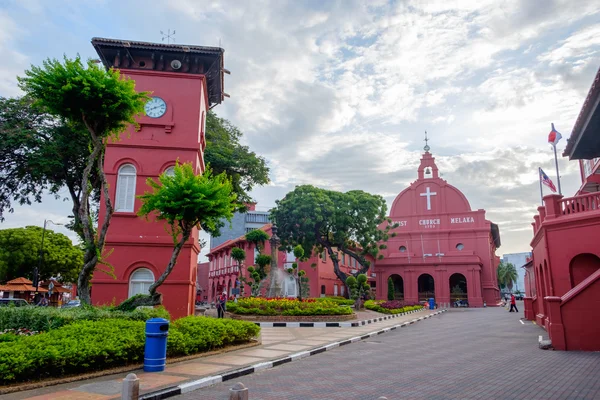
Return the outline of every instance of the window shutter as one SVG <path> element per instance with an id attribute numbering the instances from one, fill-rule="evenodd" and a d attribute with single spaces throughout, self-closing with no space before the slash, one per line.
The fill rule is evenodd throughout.
<path id="1" fill-rule="evenodd" d="M 127 190 L 126 207 L 126 211 L 134 212 L 135 188 L 135 175 L 133 176 L 127 176 Z"/>
<path id="2" fill-rule="evenodd" d="M 115 211 L 133 212 L 134 209 L 136 178 L 136 169 L 131 165 L 124 165 L 119 170 L 117 183 L 117 187 L 115 203 Z"/>

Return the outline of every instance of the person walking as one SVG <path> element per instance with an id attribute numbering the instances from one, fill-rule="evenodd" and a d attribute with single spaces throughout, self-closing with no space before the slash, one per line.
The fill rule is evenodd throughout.
<path id="1" fill-rule="evenodd" d="M 218 297 L 217 302 L 217 306 L 218 318 L 224 318 L 224 314 L 226 310 L 227 294 L 228 293 L 224 292 Z"/>
<path id="2" fill-rule="evenodd" d="M 516 299 L 514 295 L 515 294 L 511 294 L 510 302 L 511 304 L 509 312 L 513 312 L 513 307 L 514 309 L 514 311 L 519 312 L 516 306 Z"/>

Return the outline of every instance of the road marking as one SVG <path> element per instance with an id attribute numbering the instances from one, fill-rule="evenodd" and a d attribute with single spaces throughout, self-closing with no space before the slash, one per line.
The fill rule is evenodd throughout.
<path id="1" fill-rule="evenodd" d="M 521 320 L 519 320 L 520 323 L 524 325 L 524 322 Z"/>

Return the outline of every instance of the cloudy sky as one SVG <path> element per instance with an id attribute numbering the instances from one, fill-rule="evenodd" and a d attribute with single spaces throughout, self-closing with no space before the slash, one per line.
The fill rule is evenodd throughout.
<path id="1" fill-rule="evenodd" d="M 226 91 L 232 96 L 214 110 L 242 129 L 247 145 L 270 162 L 272 184 L 253 192 L 260 209 L 267 209 L 296 185 L 307 183 L 338 190 L 360 189 L 383 195 L 389 202 L 414 179 L 423 145 L 423 131 L 428 130 L 431 148 L 444 179 L 464 192 L 474 209 L 486 208 L 488 218 L 499 224 L 503 244 L 498 254 L 529 251 L 532 217 L 540 201 L 537 170 L 539 165 L 555 180 L 553 157 L 547 138 L 551 121 L 567 139 L 600 63 L 600 5 L 597 0 L 523 0 L 311 1 L 109 0 L 0 0 L 0 96 L 19 96 L 15 77 L 47 57 L 76 56 L 97 57 L 89 41 L 93 36 L 161 42 L 161 30 L 176 30 L 175 43 L 224 47 L 226 66 L 233 74 L 226 76 Z M 43 224 L 44 218 L 66 223 L 70 203 L 47 198 L 42 205 L 18 208 L 0 228 Z M 559 160 L 564 194 L 570 196 L 579 188 L 578 163 Z M 562 153 L 565 139 L 557 146 Z"/>

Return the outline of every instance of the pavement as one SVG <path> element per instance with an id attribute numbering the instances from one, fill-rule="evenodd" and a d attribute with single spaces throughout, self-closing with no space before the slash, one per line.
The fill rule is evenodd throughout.
<path id="1" fill-rule="evenodd" d="M 357 327 L 297 328 L 261 328 L 261 342 L 259 346 L 198 358 L 180 363 L 168 364 L 164 372 L 158 373 L 145 373 L 141 370 L 133 371 L 140 378 L 142 394 L 195 381 L 204 377 L 222 374 L 248 366 L 283 358 L 292 354 L 317 348 L 324 345 L 400 324 L 430 315 L 435 311 L 421 311 Z M 0 397 L 7 400 L 19 400 L 23 399 L 36 400 L 64 399 L 99 400 L 120 399 L 122 380 L 128 373 L 123 373 L 97 378 L 9 394 Z M 369 311 L 358 312 L 358 320 L 366 320 L 383 315 Z"/>
<path id="2" fill-rule="evenodd" d="M 478 309 L 453 309 L 422 322 L 293 362 L 174 397 L 179 400 L 203 399 L 220 400 L 229 399 L 229 389 L 238 381 L 248 388 L 249 400 L 276 400 L 339 399 L 374 400 L 384 395 L 387 399 L 428 399 L 435 400 L 458 399 L 581 399 L 600 399 L 600 352 L 566 352 L 538 349 L 539 335 L 547 337 L 546 332 L 531 322 L 522 320 L 523 313 L 509 313 L 503 307 Z M 270 341 L 290 334 L 285 331 L 275 329 L 267 333 Z M 324 332 L 322 339 L 342 337 Z"/>

